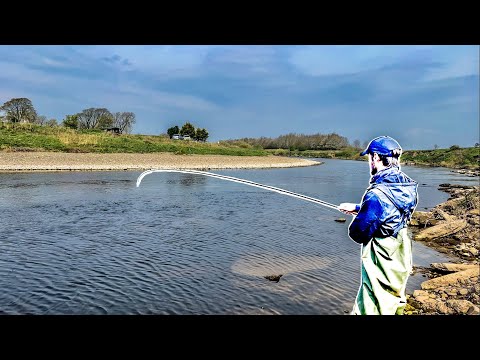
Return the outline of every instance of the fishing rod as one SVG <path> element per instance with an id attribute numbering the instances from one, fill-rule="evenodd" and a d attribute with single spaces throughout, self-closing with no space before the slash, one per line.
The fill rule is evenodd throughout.
<path id="1" fill-rule="evenodd" d="M 234 177 L 196 170 L 188 170 L 166 169 L 154 169 L 145 171 L 137 178 L 136 187 L 139 187 L 143 178 L 147 175 L 156 172 L 173 172 L 189 174 L 202 175 L 220 179 L 239 183 L 256 187 L 268 190 L 300 199 L 324 206 L 332 209 L 339 210 L 338 206 L 315 198 L 293 192 L 276 187 L 265 185 L 247 180 Z"/>

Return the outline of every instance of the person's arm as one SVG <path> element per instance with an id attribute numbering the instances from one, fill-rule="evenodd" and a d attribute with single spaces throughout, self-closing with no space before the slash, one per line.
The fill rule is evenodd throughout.
<path id="1" fill-rule="evenodd" d="M 383 215 L 383 207 L 377 196 L 372 192 L 367 192 L 364 198 L 357 216 L 354 218 L 349 227 L 349 235 L 351 239 L 358 243 L 365 244 L 371 239 L 380 226 Z"/>

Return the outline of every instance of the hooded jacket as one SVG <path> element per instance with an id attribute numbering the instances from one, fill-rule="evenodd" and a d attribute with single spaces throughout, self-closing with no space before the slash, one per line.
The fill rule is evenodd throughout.
<path id="1" fill-rule="evenodd" d="M 351 239 L 358 243 L 365 244 L 374 237 L 384 238 L 390 236 L 396 236 L 399 230 L 405 227 L 410 219 L 418 202 L 418 183 L 410 178 L 397 167 L 393 166 L 380 171 L 371 178 L 370 185 L 363 196 L 361 205 L 357 205 L 358 214 L 352 221 L 349 227 L 349 235 Z"/>

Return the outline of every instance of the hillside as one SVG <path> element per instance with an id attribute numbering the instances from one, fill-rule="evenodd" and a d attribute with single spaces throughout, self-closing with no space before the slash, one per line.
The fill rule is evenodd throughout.
<path id="1" fill-rule="evenodd" d="M 228 155 L 243 156 L 262 156 L 269 155 L 268 151 L 250 146 L 239 146 L 223 142 L 215 143 L 200 142 L 183 140 L 173 140 L 165 135 L 130 135 L 126 134 L 116 135 L 99 130 L 77 130 L 56 126 L 52 127 L 29 124 L 17 124 L 13 128 L 9 123 L 9 126 L 0 126 L 0 151 L 46 151 L 76 153 L 147 153 L 168 152 L 178 154 Z"/>

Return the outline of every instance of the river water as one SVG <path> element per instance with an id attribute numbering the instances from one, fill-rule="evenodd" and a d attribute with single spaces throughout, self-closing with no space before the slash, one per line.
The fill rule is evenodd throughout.
<path id="1" fill-rule="evenodd" d="M 349 216 L 345 223 L 335 222 L 337 218 L 347 216 L 337 211 L 308 202 L 250 186 L 197 175 L 170 173 L 156 173 L 146 176 L 138 189 L 135 183 L 141 172 L 76 172 L 0 173 L 0 314 L 317 314 L 343 314 L 351 309 L 360 282 L 360 246 L 348 238 Z M 210 172 L 237 177 L 314 197 L 330 203 L 359 202 L 370 180 L 366 162 L 317 158 L 323 165 L 298 168 L 245 170 L 214 170 Z M 478 184 L 478 179 L 455 173 L 448 169 L 405 166 L 401 169 L 419 183 L 419 210 L 426 210 L 446 200 L 449 195 L 437 189 L 440 183 Z M 428 266 L 430 262 L 448 261 L 448 257 L 414 241 L 414 265 Z M 412 275 L 406 290 L 411 293 L 424 279 L 421 275 Z M 266 280 L 268 275 L 282 275 L 278 282 Z"/>

